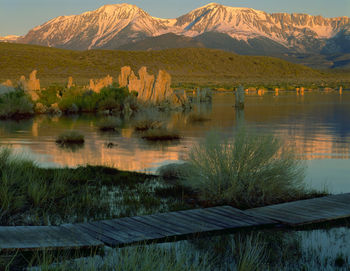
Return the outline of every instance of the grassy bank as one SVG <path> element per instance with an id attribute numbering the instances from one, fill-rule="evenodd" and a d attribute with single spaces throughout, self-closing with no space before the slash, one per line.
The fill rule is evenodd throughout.
<path id="1" fill-rule="evenodd" d="M 46 169 L 38 167 L 34 162 L 14 154 L 8 149 L 0 149 L 0 225 L 45 225 L 67 223 L 108 218 L 147 214 L 155 212 L 174 210 L 186 208 L 180 196 L 171 195 L 163 198 L 156 195 L 161 194 L 167 194 L 168 186 L 160 181 L 155 177 L 138 173 L 127 172 L 105 167 L 93 166 L 84 166 L 76 168 L 54 168 Z"/>
<path id="2" fill-rule="evenodd" d="M 165 69 L 173 76 L 173 83 L 191 83 L 205 85 L 226 85 L 230 86 L 238 84 L 259 83 L 270 84 L 286 82 L 291 83 L 305 83 L 312 82 L 317 83 L 340 82 L 345 81 L 349 83 L 349 73 L 330 73 L 326 71 L 317 71 L 302 65 L 294 64 L 277 58 L 257 56 L 243 56 L 219 50 L 200 48 L 169 49 L 167 50 L 138 52 L 103 50 L 75 51 L 31 45 L 0 43 L 0 67 L 1 71 L 0 82 L 7 79 L 18 80 L 20 76 L 29 74 L 33 69 L 37 69 L 43 87 L 47 87 L 53 83 L 67 84 L 67 77 L 72 76 L 78 85 L 87 85 L 90 78 L 101 78 L 108 74 L 116 79 L 120 72 L 121 66 L 130 65 L 134 71 L 145 65 L 152 74 L 157 74 L 159 69 Z"/>

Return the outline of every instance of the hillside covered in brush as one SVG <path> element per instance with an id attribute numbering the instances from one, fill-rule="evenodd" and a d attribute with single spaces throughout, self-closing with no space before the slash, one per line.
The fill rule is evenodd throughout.
<path id="1" fill-rule="evenodd" d="M 329 77 L 328 74 L 300 65 L 290 63 L 276 58 L 260 56 L 244 56 L 219 50 L 200 48 L 187 48 L 152 51 L 125 51 L 103 50 L 76 51 L 31 45 L 0 43 L 0 80 L 16 80 L 22 75 L 27 75 L 34 69 L 38 70 L 38 76 L 43 83 L 63 82 L 67 80 L 68 76 L 72 76 L 78 82 L 86 82 L 91 78 L 97 78 L 109 74 L 116 79 L 122 66 L 129 65 L 136 71 L 143 66 L 147 66 L 150 73 L 156 74 L 159 69 L 165 69 L 172 75 L 174 83 L 185 82 L 198 82 L 215 83 L 219 82 L 274 81 L 311 81 Z"/>

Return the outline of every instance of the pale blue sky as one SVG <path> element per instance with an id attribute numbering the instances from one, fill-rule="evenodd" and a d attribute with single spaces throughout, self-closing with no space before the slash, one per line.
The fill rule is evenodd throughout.
<path id="1" fill-rule="evenodd" d="M 307 13 L 313 15 L 321 15 L 327 17 L 350 16 L 350 0 L 244 0 L 237 0 L 233 1 L 227 0 L 208 1 L 200 0 L 133 0 L 126 1 L 110 0 L 0 0 L 0 36 L 11 35 L 9 34 L 21 35 L 25 34 L 32 28 L 60 15 L 64 15 L 79 14 L 83 12 L 96 9 L 101 6 L 106 4 L 123 3 L 125 2 L 136 5 L 143 9 L 153 16 L 165 18 L 175 18 L 203 5 L 214 2 L 229 6 L 242 7 L 248 7 L 269 12 Z"/>

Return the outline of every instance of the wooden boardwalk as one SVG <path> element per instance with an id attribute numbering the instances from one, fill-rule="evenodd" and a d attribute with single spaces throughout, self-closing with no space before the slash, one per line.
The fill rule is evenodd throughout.
<path id="1" fill-rule="evenodd" d="M 0 227 L 0 253 L 16 250 L 43 250 L 97 248 L 105 245 L 116 247 L 138 242 L 168 240 L 199 234 L 265 226 L 273 227 L 279 225 L 294 226 L 350 217 L 350 193 L 274 205 L 242 211 L 229 206 L 225 206 L 202 209 L 198 209 L 142 216 L 124 218 L 94 222 L 53 226 L 34 226 Z"/>
<path id="2" fill-rule="evenodd" d="M 249 214 L 253 216 L 257 215 L 271 219 L 283 224 L 291 226 L 295 226 L 332 220 L 350 217 L 350 193 L 345 194 L 333 195 L 324 197 L 298 201 L 268 206 L 246 210 L 245 213 Z"/>

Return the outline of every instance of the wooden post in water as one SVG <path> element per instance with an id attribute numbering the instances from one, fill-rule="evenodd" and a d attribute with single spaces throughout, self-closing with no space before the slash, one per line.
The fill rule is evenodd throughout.
<path id="1" fill-rule="evenodd" d="M 343 91 L 343 87 L 341 85 L 339 89 L 339 94 L 342 95 Z"/>
<path id="2" fill-rule="evenodd" d="M 239 86 L 236 91 L 235 94 L 235 107 L 238 109 L 242 109 L 244 108 L 245 98 L 245 92 L 243 86 Z"/>

